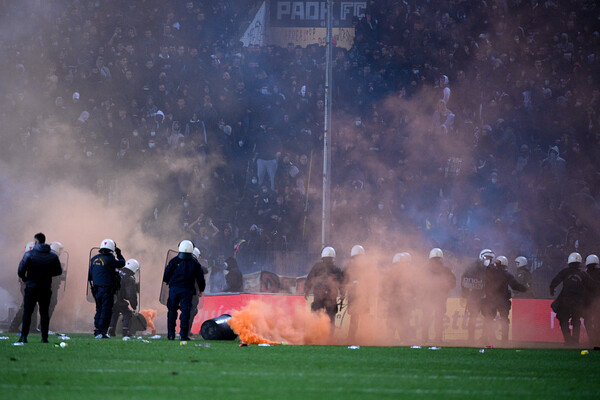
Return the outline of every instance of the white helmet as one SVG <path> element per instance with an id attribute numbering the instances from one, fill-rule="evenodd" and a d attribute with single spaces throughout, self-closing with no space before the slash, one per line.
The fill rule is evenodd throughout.
<path id="1" fill-rule="evenodd" d="M 587 256 L 585 265 L 587 266 L 590 265 L 595 265 L 600 264 L 600 261 L 597 255 L 593 254 Z"/>
<path id="2" fill-rule="evenodd" d="M 25 252 L 31 251 L 34 247 L 35 245 L 33 241 L 29 242 L 28 242 L 25 247 Z"/>
<path id="3" fill-rule="evenodd" d="M 479 256 L 479 260 L 483 260 L 482 261 L 487 258 L 491 258 L 491 259 L 495 258 L 495 253 L 490 249 L 484 249 L 480 252 Z"/>
<path id="4" fill-rule="evenodd" d="M 190 240 L 184 240 L 180 242 L 179 247 L 178 249 L 179 253 L 184 253 L 193 254 L 194 245 L 193 244 Z"/>
<path id="5" fill-rule="evenodd" d="M 195 259 L 199 261 L 200 259 L 201 254 L 200 250 L 196 247 L 194 247 L 192 254 Z"/>
<path id="6" fill-rule="evenodd" d="M 323 249 L 321 254 L 321 258 L 324 258 L 329 257 L 334 258 L 336 257 L 336 253 L 334 248 L 328 246 Z"/>
<path id="7" fill-rule="evenodd" d="M 351 250 L 351 257 L 353 257 L 359 255 L 364 255 L 365 253 L 363 246 L 359 245 L 354 245 Z"/>
<path id="8" fill-rule="evenodd" d="M 436 258 L 443 258 L 443 253 L 441 249 L 439 248 L 432 248 L 429 254 L 429 259 Z"/>
<path id="9" fill-rule="evenodd" d="M 126 262 L 125 267 L 126 268 L 130 270 L 134 273 L 136 273 L 140 268 L 139 262 L 138 261 L 134 259 L 131 259 Z"/>
<path id="10" fill-rule="evenodd" d="M 410 263 L 412 260 L 411 254 L 407 252 L 403 252 L 401 253 L 396 253 L 393 258 L 392 262 L 393 264 L 401 262 L 404 263 Z"/>
<path id="11" fill-rule="evenodd" d="M 507 257 L 503 256 L 498 256 L 496 259 L 500 265 L 504 267 L 508 267 L 508 261 Z"/>
<path id="12" fill-rule="evenodd" d="M 114 252 L 116 247 L 115 242 L 111 239 L 104 239 L 101 243 L 100 245 L 100 249 L 107 249 L 111 251 L 112 252 Z"/>
<path id="13" fill-rule="evenodd" d="M 568 257 L 568 264 L 575 263 L 581 263 L 582 261 L 582 257 L 579 253 L 575 252 L 572 252 Z"/>
<path id="14" fill-rule="evenodd" d="M 517 265 L 517 268 L 523 267 L 528 265 L 528 259 L 523 256 L 519 256 L 514 260 Z"/>
<path id="15" fill-rule="evenodd" d="M 491 265 L 492 262 L 495 257 L 495 253 L 492 250 L 488 249 L 484 249 L 480 252 L 479 256 L 479 260 L 483 262 L 483 265 L 487 267 Z"/>
<path id="16" fill-rule="evenodd" d="M 64 247 L 61 242 L 59 242 L 55 241 L 50 244 L 51 250 L 55 252 L 56 254 L 60 256 L 64 248 Z"/>

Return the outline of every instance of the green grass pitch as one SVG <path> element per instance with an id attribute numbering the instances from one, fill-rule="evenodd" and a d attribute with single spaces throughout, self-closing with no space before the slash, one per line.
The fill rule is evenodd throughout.
<path id="1" fill-rule="evenodd" d="M 39 336 L 30 335 L 30 343 L 19 347 L 11 345 L 18 337 L 12 334 L 8 340 L 0 340 L 0 399 L 236 399 L 379 399 L 383 398 L 474 399 L 506 398 L 515 399 L 600 399 L 600 351 L 591 351 L 583 356 L 580 349 L 489 349 L 444 347 L 440 349 L 396 347 L 362 347 L 354 350 L 344 346 L 256 346 L 240 347 L 238 342 L 209 342 L 195 340 L 181 346 L 178 341 L 152 340 L 148 343 L 136 340 L 125 342 L 117 338 L 96 341 L 89 335 L 73 335 L 66 348 L 58 348 L 59 339 L 51 337 L 50 344 L 39 344 Z"/>

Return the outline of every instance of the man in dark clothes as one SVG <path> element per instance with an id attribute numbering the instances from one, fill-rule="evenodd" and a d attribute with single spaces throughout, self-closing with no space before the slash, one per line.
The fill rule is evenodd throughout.
<path id="1" fill-rule="evenodd" d="M 277 162 L 282 150 L 282 144 L 280 139 L 273 131 L 272 127 L 262 129 L 257 140 L 256 149 L 257 171 L 259 185 L 263 184 L 265 173 L 268 177 L 271 190 L 275 190 L 275 178 L 277 167 Z"/>
<path id="2" fill-rule="evenodd" d="M 324 310 L 328 315 L 333 326 L 335 322 L 335 317 L 338 311 L 338 306 L 337 302 L 338 292 L 341 292 L 344 279 L 342 270 L 333 264 L 336 255 L 335 250 L 331 247 L 325 247 L 322 252 L 321 256 L 322 260 L 313 266 L 307 277 L 305 285 L 305 298 L 307 298 L 312 288 L 314 297 L 311 307 L 312 311 Z"/>
<path id="3" fill-rule="evenodd" d="M 135 275 L 140 268 L 139 262 L 135 259 L 131 259 L 126 262 L 125 267 L 119 270 L 120 280 L 120 288 L 116 294 L 109 331 L 109 335 L 116 335 L 116 328 L 119 316 L 123 314 L 122 327 L 123 337 L 129 337 L 130 333 L 129 328 L 133 313 L 138 307 L 138 284 L 136 281 Z"/>
<path id="4" fill-rule="evenodd" d="M 456 287 L 456 278 L 453 272 L 449 268 L 444 265 L 442 249 L 434 248 L 430 252 L 429 257 L 429 261 L 426 267 L 426 277 L 423 281 L 424 285 L 422 295 L 423 295 L 422 306 L 423 311 L 422 324 L 422 339 L 425 344 L 429 339 L 429 330 L 432 322 L 434 326 L 434 341 L 438 344 L 443 341 L 443 320 L 446 310 L 446 305 L 449 292 Z"/>
<path id="5" fill-rule="evenodd" d="M 558 285 L 562 283 L 562 290 L 551 306 L 559 321 L 564 340 L 566 345 L 576 345 L 579 343 L 580 329 L 581 324 L 580 319 L 584 311 L 586 294 L 593 290 L 593 285 L 591 279 L 588 274 L 580 269 L 582 258 L 579 253 L 575 252 L 569 255 L 568 260 L 568 267 L 561 270 L 553 279 L 550 284 L 550 295 L 554 296 L 555 290 Z M 569 329 L 572 324 L 572 331 Z"/>
<path id="6" fill-rule="evenodd" d="M 477 261 L 464 272 L 461 278 L 461 298 L 466 299 L 465 310 L 465 314 L 468 319 L 467 325 L 468 339 L 468 344 L 473 344 L 475 340 L 475 334 L 476 322 L 481 312 L 482 299 L 483 297 L 485 271 L 487 267 L 491 265 L 495 256 L 492 250 L 488 249 L 484 249 L 480 253 Z"/>
<path id="7" fill-rule="evenodd" d="M 119 276 L 117 270 L 125 267 L 125 260 L 121 253 L 121 251 L 112 239 L 106 239 L 101 242 L 99 253 L 90 260 L 90 265 L 88 274 L 88 278 L 96 304 L 96 311 L 94 319 L 94 334 L 96 339 L 104 338 L 105 339 L 109 338 L 108 331 L 114 303 L 114 295 L 119 289 Z"/>
<path id="8" fill-rule="evenodd" d="M 226 268 L 225 273 L 226 287 L 225 292 L 243 292 L 243 276 L 238 266 L 236 259 L 232 257 L 228 257 L 225 261 Z"/>
<path id="9" fill-rule="evenodd" d="M 205 281 L 203 271 L 201 265 L 193 255 L 194 244 L 188 240 L 183 240 L 179 245 L 178 249 L 179 253 L 177 257 L 172 258 L 167 265 L 164 272 L 163 280 L 169 287 L 169 297 L 167 303 L 168 312 L 167 319 L 168 340 L 175 340 L 175 329 L 178 310 L 182 310 L 179 317 L 180 323 L 180 340 L 190 340 L 189 336 L 190 326 L 190 317 L 192 305 L 192 299 L 197 290 L 202 293 L 205 288 Z"/>
<path id="10" fill-rule="evenodd" d="M 599 257 L 593 254 L 586 257 L 586 271 L 592 280 L 593 289 L 588 293 L 587 298 L 588 304 L 585 311 L 584 320 L 590 343 L 590 346 L 596 347 L 600 346 L 600 264 Z"/>
<path id="11" fill-rule="evenodd" d="M 49 315 L 49 307 L 52 294 L 52 277 L 62 275 L 62 268 L 58 256 L 51 249 L 49 245 L 45 243 L 46 239 L 44 233 L 37 233 L 34 237 L 34 248 L 30 251 L 26 252 L 19 265 L 18 272 L 18 276 L 25 282 L 24 297 L 24 308 L 21 333 L 19 342 L 26 343 L 29 332 L 32 314 L 36 304 L 39 306 L 42 343 L 48 343 Z"/>
<path id="12" fill-rule="evenodd" d="M 489 342 L 496 339 L 493 329 L 493 322 L 497 314 L 500 314 L 501 330 L 501 339 L 504 343 L 508 340 L 509 326 L 510 321 L 508 317 L 511 307 L 511 292 L 508 288 L 521 292 L 525 292 L 528 288 L 517 281 L 515 277 L 507 271 L 508 265 L 508 260 L 505 256 L 500 256 L 495 260 L 494 264 L 486 269 L 484 285 L 484 295 L 482 301 L 482 313 L 484 317 L 483 336 L 484 341 Z"/>

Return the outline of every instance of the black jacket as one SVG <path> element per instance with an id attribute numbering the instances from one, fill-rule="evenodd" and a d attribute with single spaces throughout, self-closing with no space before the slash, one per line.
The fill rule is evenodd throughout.
<path id="1" fill-rule="evenodd" d="M 119 270 L 120 282 L 120 288 L 117 294 L 117 300 L 122 301 L 128 301 L 132 308 L 136 310 L 138 303 L 138 288 L 137 284 L 135 280 L 135 276 L 133 272 L 127 268 L 123 268 Z"/>
<path id="2" fill-rule="evenodd" d="M 51 289 L 52 277 L 57 276 L 62 274 L 62 268 L 58 256 L 53 252 L 48 244 L 38 244 L 30 251 L 26 252 L 18 267 L 18 276 L 24 281 L 27 288 L 38 288 Z"/>
<path id="3" fill-rule="evenodd" d="M 171 259 L 165 268 L 163 278 L 163 282 L 167 283 L 170 288 L 178 288 L 191 290 L 196 294 L 196 285 L 199 292 L 203 292 L 206 285 L 202 268 L 199 262 L 189 254 L 185 253 L 180 253 L 178 256 Z"/>
<path id="4" fill-rule="evenodd" d="M 101 253 L 93 257 L 90 261 L 88 280 L 92 282 L 94 286 L 100 286 L 117 288 L 119 284 L 119 276 L 117 270 L 125 266 L 125 259 L 121 256 L 117 259 L 113 253 L 107 252 L 101 252 Z"/>

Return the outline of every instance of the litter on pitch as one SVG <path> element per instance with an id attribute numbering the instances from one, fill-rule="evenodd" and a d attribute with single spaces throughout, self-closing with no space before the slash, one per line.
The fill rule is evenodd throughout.
<path id="1" fill-rule="evenodd" d="M 209 348 L 212 346 L 208 343 L 201 343 L 199 344 L 195 344 L 195 347 L 202 347 Z"/>
<path id="2" fill-rule="evenodd" d="M 258 346 L 263 347 L 267 347 L 271 346 L 270 344 L 266 343 L 259 343 Z"/>
<path id="3" fill-rule="evenodd" d="M 58 340 L 59 339 L 64 341 L 65 340 L 70 340 L 71 338 L 69 336 L 62 334 L 58 336 Z"/>
<path id="4" fill-rule="evenodd" d="M 441 348 L 442 347 L 432 346 L 427 349 L 432 350 L 440 350 Z"/>
<path id="5" fill-rule="evenodd" d="M 24 346 L 24 343 L 22 342 L 15 342 L 11 345 L 16 346 Z"/>
<path id="6" fill-rule="evenodd" d="M 579 354 L 584 355 L 588 355 L 589 353 L 589 351 L 587 350 L 581 350 L 581 353 Z"/>
<path id="7" fill-rule="evenodd" d="M 479 353 L 485 353 L 485 349 L 479 349 Z"/>
<path id="8" fill-rule="evenodd" d="M 347 347 L 349 348 L 347 349 L 360 349 L 360 346 L 356 345 L 352 345 Z"/>
<path id="9" fill-rule="evenodd" d="M 0 340 L 6 340 L 10 338 L 6 336 L 0 336 Z"/>
<path id="10" fill-rule="evenodd" d="M 414 345 L 409 348 L 414 349 L 420 349 L 423 347 L 418 345 Z"/>
<path id="11" fill-rule="evenodd" d="M 128 336 L 125 336 L 121 339 L 124 341 L 128 341 L 132 339 Z"/>
<path id="12" fill-rule="evenodd" d="M 150 339 L 161 339 L 161 335 L 156 334 L 152 336 L 151 335 Z"/>

